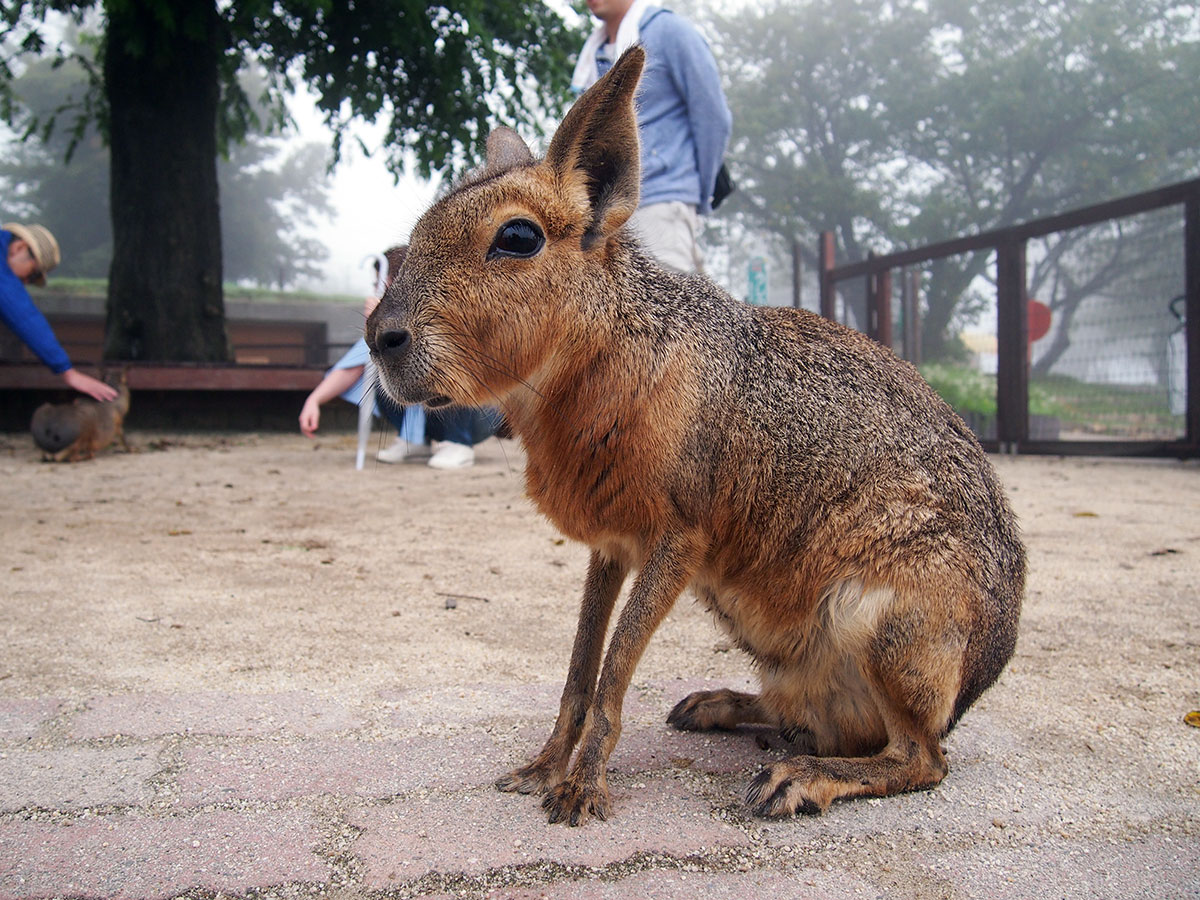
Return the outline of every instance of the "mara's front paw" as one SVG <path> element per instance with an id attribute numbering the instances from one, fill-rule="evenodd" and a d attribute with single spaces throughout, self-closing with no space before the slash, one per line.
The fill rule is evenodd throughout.
<path id="1" fill-rule="evenodd" d="M 578 784 L 571 780 L 567 780 L 554 787 L 544 799 L 542 805 L 548 814 L 548 821 L 552 824 L 565 822 L 571 826 L 577 826 L 584 823 L 590 816 L 602 821 L 607 820 L 611 807 L 607 787 L 590 783 Z"/>
<path id="2" fill-rule="evenodd" d="M 505 792 L 516 792 L 524 794 L 543 794 L 562 781 L 563 773 L 559 770 L 536 761 L 500 777 L 494 783 L 499 790 Z"/>

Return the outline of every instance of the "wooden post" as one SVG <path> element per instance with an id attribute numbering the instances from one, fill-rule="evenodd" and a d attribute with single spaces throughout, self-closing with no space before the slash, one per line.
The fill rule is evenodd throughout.
<path id="1" fill-rule="evenodd" d="M 892 347 L 892 277 L 891 270 L 884 270 L 868 276 L 868 320 L 869 336 L 885 346 Z M 874 253 L 869 256 L 874 259 Z"/>
<path id="2" fill-rule="evenodd" d="M 919 272 L 906 270 L 902 273 L 901 292 L 903 339 L 903 357 L 917 366 L 921 363 L 919 312 Z"/>
<path id="3" fill-rule="evenodd" d="M 998 352 L 997 393 L 997 438 L 1002 452 L 1018 452 L 1020 444 L 1028 439 L 1028 324 L 1025 245 L 1024 239 L 1009 235 L 997 247 L 997 330 Z"/>
<path id="4" fill-rule="evenodd" d="M 878 282 L 876 273 L 869 268 L 864 278 L 865 321 L 863 329 L 867 335 L 873 339 L 878 340 L 877 334 L 878 314 L 877 304 Z M 868 267 L 874 261 L 876 254 L 868 251 L 867 258 Z"/>
<path id="5" fill-rule="evenodd" d="M 1193 192 L 1186 201 L 1184 209 L 1185 277 L 1185 313 L 1186 407 L 1185 411 L 1186 441 L 1194 455 L 1200 447 L 1200 193 Z"/>
<path id="6" fill-rule="evenodd" d="M 792 259 L 793 264 L 792 275 L 792 299 L 793 307 L 797 309 L 802 308 L 802 244 L 798 238 L 793 238 Z"/>
<path id="7" fill-rule="evenodd" d="M 834 268 L 835 243 L 833 232 L 825 231 L 820 234 L 819 255 L 819 274 L 820 286 L 819 311 L 821 315 L 831 320 L 836 319 L 836 306 L 835 302 L 836 286 L 829 274 Z"/>

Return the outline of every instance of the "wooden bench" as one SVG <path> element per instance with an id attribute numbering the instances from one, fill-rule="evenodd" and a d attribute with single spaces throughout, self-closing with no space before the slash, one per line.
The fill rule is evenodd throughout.
<path id="1" fill-rule="evenodd" d="M 295 430 L 297 417 L 305 396 L 322 380 L 326 366 L 257 365 L 134 362 L 108 365 L 108 369 L 127 367 L 129 385 L 133 398 L 128 427 L 173 430 Z M 43 401 L 62 402 L 78 396 L 39 362 L 0 362 L 0 431 L 17 432 L 26 431 L 33 412 Z M 322 432 L 354 429 L 356 420 L 355 407 L 345 403 L 331 403 L 322 411 Z M 79 364 L 79 370 L 98 377 L 99 366 Z"/>
<path id="2" fill-rule="evenodd" d="M 130 390 L 191 391 L 310 391 L 321 381 L 327 366 L 252 365 L 188 363 L 130 363 L 108 363 L 108 369 L 127 368 Z M 0 390 L 65 390 L 62 380 L 39 363 L 14 362 L 0 364 Z M 98 366 L 80 364 L 79 370 L 98 376 Z"/>

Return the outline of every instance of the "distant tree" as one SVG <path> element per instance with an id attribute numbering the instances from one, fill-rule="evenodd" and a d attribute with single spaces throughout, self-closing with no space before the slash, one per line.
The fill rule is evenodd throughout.
<path id="1" fill-rule="evenodd" d="M 55 275 L 71 277 L 105 277 L 111 257 L 111 224 L 108 211 L 108 152 L 95 125 L 89 125 L 76 134 L 65 128 L 43 129 L 56 108 L 87 91 L 87 78 L 81 67 L 71 59 L 56 67 L 47 59 L 31 64 L 14 84 L 15 91 L 27 113 L 15 117 L 14 125 L 27 130 L 33 122 L 44 123 L 38 139 L 12 143 L 0 164 L 0 179 L 4 183 L 6 218 L 38 221 L 50 228 L 64 250 L 63 260 Z"/>
<path id="2" fill-rule="evenodd" d="M 300 232 L 318 216 L 331 213 L 327 178 L 328 150 L 315 143 L 291 149 L 281 140 L 254 135 L 229 148 L 229 155 L 218 159 L 218 180 L 223 201 L 220 208 L 225 280 L 286 288 L 301 277 L 317 275 L 328 249 Z M 63 261 L 56 274 L 69 277 L 107 278 L 112 254 L 112 228 L 109 210 L 109 153 L 93 123 L 78 134 L 52 128 L 42 140 L 17 143 L 11 158 L 0 161 L 0 182 L 5 186 L 7 215 L 38 221 L 50 228 L 64 249 Z M 30 114 L 17 121 L 49 121 L 63 97 L 78 96 L 86 87 L 84 74 L 71 59 L 57 67 L 48 60 L 36 61 L 14 84 L 14 91 Z"/>
<path id="3" fill-rule="evenodd" d="M 964 4 L 957 0 L 937 0 L 931 8 L 944 24 L 937 34 L 946 63 L 936 83 L 912 95 L 914 111 L 926 110 L 904 137 L 907 154 L 920 160 L 934 185 L 912 197 L 915 214 L 900 239 L 907 243 L 940 239 L 968 231 L 1000 227 L 1166 184 L 1200 173 L 1200 96 L 1194 88 L 1200 77 L 1200 3 L 1171 0 L 1083 0 L 1069 4 L 1027 0 Z M 984 270 L 985 260 L 977 257 L 945 266 L 929 288 L 924 337 L 935 350 L 946 335 L 970 280 Z M 1130 261 L 1120 255 L 1127 242 L 1103 240 L 1108 256 L 1094 260 L 1088 276 L 1075 278 L 1044 263 L 1034 275 L 1035 281 L 1058 280 L 1057 311 L 1065 315 Z M 1045 257 L 1051 261 L 1077 259 L 1088 232 L 1062 234 L 1046 242 Z"/>
<path id="4" fill-rule="evenodd" d="M 319 276 L 328 251 L 321 243 L 302 233 L 303 226 L 313 225 L 318 216 L 332 214 L 327 177 L 328 149 L 312 142 L 286 153 L 274 143 L 258 137 L 232 149 L 229 160 L 218 165 L 221 205 L 223 260 L 226 279 L 286 289 L 302 278 Z"/>
<path id="5" fill-rule="evenodd" d="M 1028 280 L 1029 294 L 1051 308 L 1053 326 L 1030 369 L 1036 375 L 1050 374 L 1071 345 L 1074 321 L 1086 301 L 1102 296 L 1120 299 L 1124 314 L 1113 318 L 1111 326 L 1114 336 L 1124 336 L 1131 320 L 1139 320 L 1152 329 L 1156 320 L 1162 341 L 1166 341 L 1170 322 L 1169 301 L 1184 288 L 1184 249 L 1181 232 L 1183 226 L 1177 212 L 1159 211 L 1054 235 L 1031 243 Z M 1165 342 L 1161 352 L 1149 362 L 1157 369 L 1161 384 L 1167 379 Z"/>
<path id="6" fill-rule="evenodd" d="M 842 261 L 1010 224 L 1189 177 L 1200 167 L 1200 60 L 1200 3 L 1171 0 L 1078 0 L 1072 4 L 1039 0 L 777 0 L 716 19 L 716 48 L 729 80 L 735 114 L 733 157 L 744 186 L 730 206 L 749 222 L 814 248 L 818 231 L 834 230 Z M 950 352 L 955 320 L 970 314 L 970 283 L 987 270 L 987 257 L 976 255 L 935 265 L 926 280 L 922 344 L 930 356 Z"/>
<path id="7" fill-rule="evenodd" d="M 6 197 L 6 219 L 35 221 L 47 226 L 55 236 L 63 250 L 62 264 L 54 271 L 57 277 L 106 277 L 112 253 L 111 223 L 108 213 L 108 153 L 98 135 L 90 134 L 79 143 L 70 163 L 63 164 L 60 141 L 47 145 L 27 143 L 16 146 L 13 155 L 0 163 L 0 177 Z"/>
<path id="8" fill-rule="evenodd" d="M 845 2 L 841 0 L 775 0 L 763 6 L 741 8 L 734 14 L 715 16 L 712 30 L 735 121 L 730 153 L 740 185 L 728 206 L 742 221 L 774 233 L 786 247 L 801 237 L 809 267 L 815 267 L 818 233 L 834 231 L 839 261 L 858 261 L 900 227 L 894 185 L 910 167 L 895 140 L 895 129 L 909 126 L 895 121 L 894 97 L 916 90 L 915 84 L 932 79 L 938 62 L 929 47 L 930 17 L 914 2 Z M 861 322 L 860 308 L 852 314 Z"/>
<path id="9" fill-rule="evenodd" d="M 398 173 L 411 158 L 420 172 L 465 166 L 494 120 L 532 127 L 566 95 L 567 58 L 577 41 L 559 15 L 543 4 L 452 2 L 432 7 L 416 0 L 329 3 L 322 0 L 195 0 L 186 4 L 162 0 L 16 0 L 5 7 L 4 59 L 0 59 L 0 112 L 11 122 L 17 113 L 11 86 L 18 69 L 13 57 L 54 51 L 45 38 L 45 18 L 54 9 L 80 18 L 96 8 L 103 13 L 103 39 L 94 56 L 84 59 L 93 89 L 75 107 L 80 122 L 96 119 L 111 148 L 110 190 L 113 231 L 105 352 L 108 359 L 227 360 L 231 357 L 224 322 L 217 158 L 219 149 L 286 118 L 284 101 L 300 82 L 308 85 L 333 132 L 335 157 L 354 119 L 387 121 L 387 163 Z M 268 86 L 257 102 L 269 112 L 261 122 L 237 77 L 251 63 L 265 67 Z"/>

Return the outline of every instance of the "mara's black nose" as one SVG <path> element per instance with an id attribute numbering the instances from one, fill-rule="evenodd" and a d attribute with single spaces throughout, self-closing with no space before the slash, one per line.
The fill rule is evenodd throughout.
<path id="1" fill-rule="evenodd" d="M 379 354 L 385 357 L 395 357 L 400 356 L 407 352 L 411 344 L 411 336 L 409 331 L 404 329 L 385 330 L 377 336 L 376 343 Z"/>

